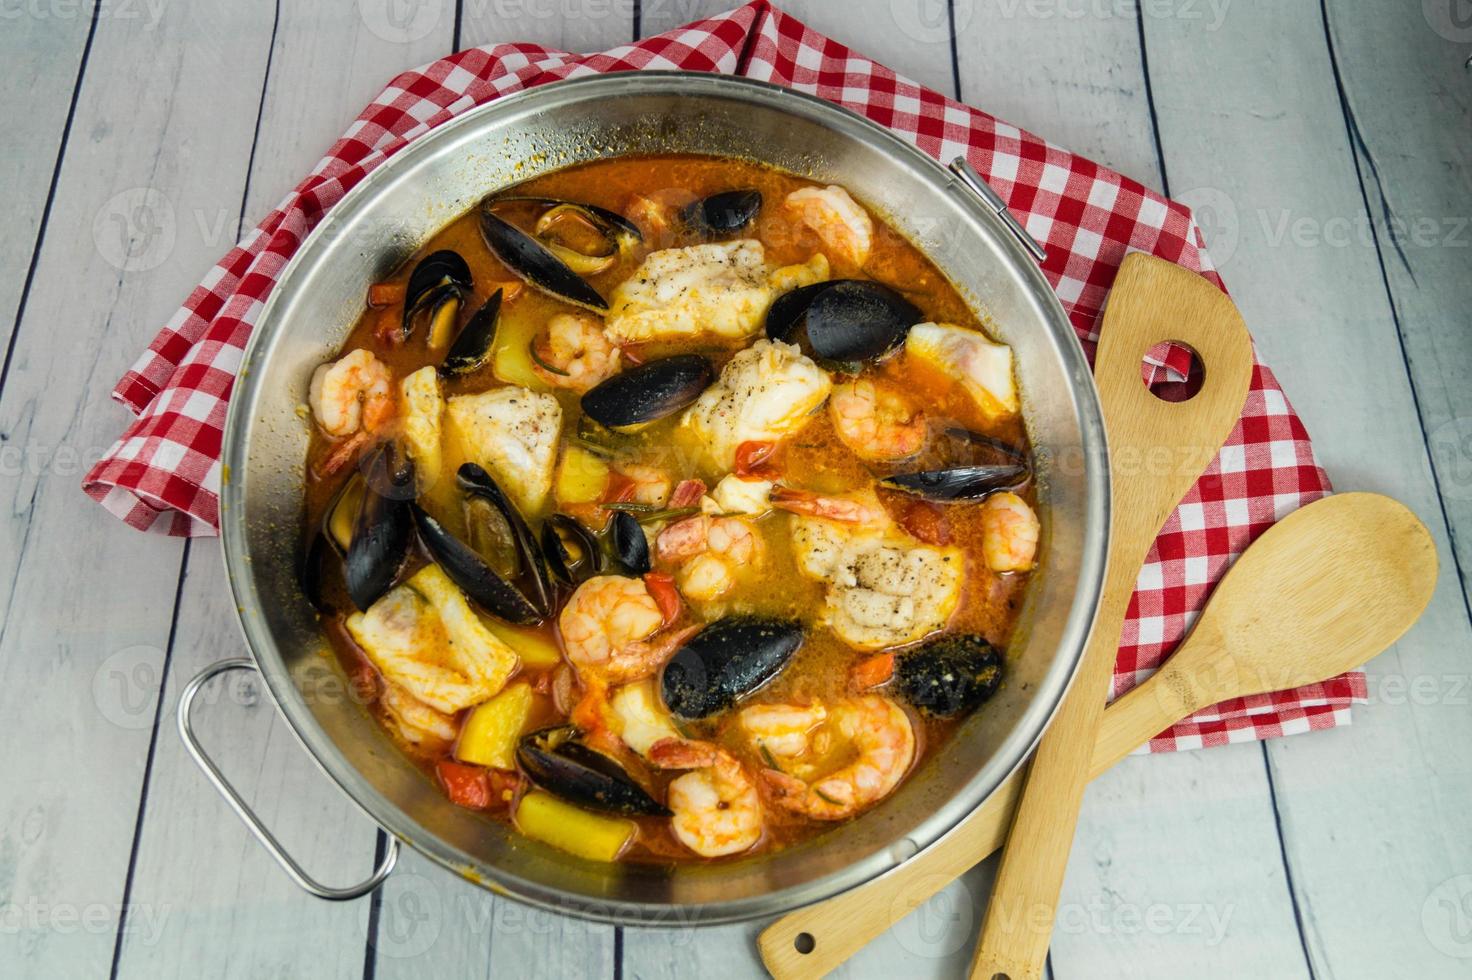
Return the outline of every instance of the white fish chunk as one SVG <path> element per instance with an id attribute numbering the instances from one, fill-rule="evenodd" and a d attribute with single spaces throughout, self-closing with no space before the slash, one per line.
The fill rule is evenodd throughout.
<path id="1" fill-rule="evenodd" d="M 434 366 L 425 366 L 404 378 L 400 385 L 400 410 L 404 443 L 408 453 L 415 465 L 416 481 L 421 494 L 440 477 L 442 466 L 442 425 L 444 401 L 437 371 Z"/>
<path id="2" fill-rule="evenodd" d="M 534 514 L 542 509 L 551 487 L 562 420 L 561 407 L 554 396 L 515 386 L 507 386 L 477 394 L 453 396 L 448 400 L 446 414 L 449 430 L 458 440 L 466 458 L 486 468 L 503 488 L 524 515 Z"/>
<path id="3" fill-rule="evenodd" d="M 832 386 L 829 376 L 794 345 L 762 339 L 734 356 L 725 366 L 716 384 L 707 389 L 687 411 L 683 423 L 700 439 L 717 464 L 728 471 L 733 467 L 737 448 L 745 441 L 777 441 L 802 429 L 827 398 Z"/>
<path id="4" fill-rule="evenodd" d="M 346 619 L 346 628 L 388 682 L 399 686 L 410 696 L 436 710 L 451 714 L 498 694 L 519 664 L 516 653 L 483 625 L 458 588 L 438 565 L 430 564 L 374 603 L 366 612 L 355 612 Z"/>
<path id="5" fill-rule="evenodd" d="M 729 339 L 743 339 L 758 331 L 773 295 L 761 242 L 747 239 L 662 250 L 650 253 L 636 272 L 612 291 L 605 335 L 616 345 L 708 335 Z"/>
<path id="6" fill-rule="evenodd" d="M 954 325 L 929 322 L 912 326 L 905 342 L 906 356 L 921 359 L 958 382 L 987 417 L 998 417 L 1016 414 L 1020 407 L 1013 371 L 1013 359 L 1010 347 L 993 341 L 979 331 Z"/>

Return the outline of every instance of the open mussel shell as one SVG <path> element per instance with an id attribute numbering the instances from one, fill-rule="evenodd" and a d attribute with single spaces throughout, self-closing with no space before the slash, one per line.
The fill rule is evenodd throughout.
<path id="1" fill-rule="evenodd" d="M 414 523 L 410 510 L 414 484 L 413 466 L 407 455 L 397 452 L 391 443 L 381 446 L 369 459 L 363 477 L 363 488 L 343 562 L 343 574 L 350 598 L 359 610 L 366 610 L 392 586 L 404 564 L 413 535 Z"/>
<path id="2" fill-rule="evenodd" d="M 507 622 L 518 625 L 534 625 L 544 620 L 547 614 L 536 606 L 515 586 L 500 575 L 472 548 L 455 537 L 417 504 L 412 504 L 412 514 L 421 539 L 444 571 L 469 598 L 486 611 Z"/>
<path id="3" fill-rule="evenodd" d="M 1030 467 L 1028 454 L 1023 450 L 995 437 L 960 427 L 951 427 L 944 430 L 944 436 L 953 448 L 952 453 L 958 463 L 998 463 L 1007 462 Z"/>
<path id="4" fill-rule="evenodd" d="M 708 625 L 684 644 L 664 667 L 661 683 L 664 701 L 674 715 L 683 719 L 701 719 L 724 710 L 755 691 L 779 674 L 803 642 L 804 632 L 801 623 L 748 617 L 728 617 Z"/>
<path id="5" fill-rule="evenodd" d="M 599 293 L 543 244 L 483 206 L 480 212 L 480 229 L 484 240 L 491 252 L 513 273 L 533 287 L 561 300 L 602 314 L 607 312 L 608 304 Z"/>
<path id="6" fill-rule="evenodd" d="M 642 575 L 652 570 L 652 562 L 648 540 L 641 524 L 634 514 L 624 511 L 615 511 L 612 516 L 609 527 L 609 543 L 614 557 L 630 575 Z"/>
<path id="7" fill-rule="evenodd" d="M 473 286 L 472 274 L 464 258 L 452 250 L 440 250 L 426 257 L 415 266 L 407 286 L 401 325 L 401 338 L 406 339 L 412 335 L 417 316 L 427 310 L 431 326 L 428 342 L 431 348 L 440 348 L 447 344 L 461 303 Z"/>
<path id="8" fill-rule="evenodd" d="M 934 500 L 945 501 L 982 498 L 994 492 L 1015 490 L 1028 483 L 1029 471 L 1026 465 L 1008 464 L 967 466 L 892 475 L 882 480 L 880 485 Z"/>
<path id="9" fill-rule="evenodd" d="M 972 634 L 951 634 L 897 654 L 895 665 L 895 684 L 899 693 L 920 711 L 941 718 L 951 718 L 973 710 L 995 693 L 1003 677 L 1003 659 L 1000 653 L 982 637 Z"/>
<path id="10" fill-rule="evenodd" d="M 752 189 L 744 189 L 718 193 L 694 202 L 681 210 L 681 218 L 688 227 L 696 231 L 714 234 L 729 234 L 743 229 L 755 219 L 760 211 L 763 199 L 759 191 Z"/>
<path id="11" fill-rule="evenodd" d="M 683 354 L 650 361 L 617 374 L 595 386 L 581 397 L 581 406 L 584 414 L 608 429 L 632 427 L 664 418 L 687 407 L 711 384 L 714 376 L 711 364 L 706 358 L 693 354 Z"/>
<path id="12" fill-rule="evenodd" d="M 773 302 L 765 319 L 765 332 L 769 339 L 797 344 L 821 360 L 838 363 L 857 363 L 876 359 L 897 348 L 903 341 L 910 327 L 923 320 L 923 313 L 896 291 L 879 283 L 865 280 L 830 280 L 791 290 Z"/>
<path id="13" fill-rule="evenodd" d="M 519 766 L 533 782 L 542 788 L 575 804 L 591 809 L 628 815 L 669 816 L 671 812 L 656 800 L 614 760 L 572 739 L 572 730 L 564 727 L 535 732 L 521 738 L 516 755 Z"/>
<path id="14" fill-rule="evenodd" d="M 523 586 L 522 594 L 529 600 L 543 618 L 551 614 L 554 595 L 553 585 L 540 545 L 521 514 L 487 471 L 478 464 L 467 462 L 459 467 L 456 475 L 457 485 L 467 497 L 467 506 L 481 500 L 489 505 L 501 518 L 510 532 Z"/>
<path id="15" fill-rule="evenodd" d="M 549 569 L 555 578 L 570 587 L 575 587 L 588 578 L 603 571 L 603 556 L 598 539 L 578 521 L 566 514 L 553 514 L 543 524 L 541 534 L 542 550 Z"/>
<path id="16" fill-rule="evenodd" d="M 545 197 L 511 195 L 497 198 L 489 206 L 493 207 L 498 204 L 522 202 L 542 206 L 548 209 L 539 219 L 539 224 L 550 213 L 561 211 L 574 211 L 583 216 L 588 223 L 608 236 L 622 247 L 642 241 L 642 234 L 637 225 L 617 212 L 592 204 Z"/>
<path id="17" fill-rule="evenodd" d="M 459 376 L 473 372 L 484 366 L 490 355 L 497 330 L 503 290 L 497 289 L 463 327 L 448 351 L 439 369 L 441 374 L 448 376 Z"/>

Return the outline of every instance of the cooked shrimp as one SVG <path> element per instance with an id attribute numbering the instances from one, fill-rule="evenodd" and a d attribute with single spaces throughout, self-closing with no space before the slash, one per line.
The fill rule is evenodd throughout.
<path id="1" fill-rule="evenodd" d="M 892 523 L 888 513 L 872 490 L 863 490 L 845 494 L 825 495 L 801 489 L 778 486 L 771 493 L 772 506 L 794 513 L 821 518 L 842 523 L 874 528 L 884 528 Z"/>
<path id="2" fill-rule="evenodd" d="M 585 682 L 616 684 L 652 675 L 688 635 L 688 631 L 674 631 L 655 637 L 664 624 L 664 615 L 642 579 L 611 575 L 589 578 L 572 594 L 559 617 L 559 627 L 567 656 Z"/>
<path id="3" fill-rule="evenodd" d="M 828 717 L 827 707 L 818 702 L 807 705 L 781 704 L 758 704 L 744 708 L 739 714 L 739 724 L 765 758 L 770 755 L 772 762 L 778 759 L 793 760 L 808 756 L 826 754 L 826 745 L 814 746 L 814 736 Z"/>
<path id="4" fill-rule="evenodd" d="M 353 435 L 361 428 L 370 433 L 379 432 L 395 417 L 396 411 L 392 376 L 388 368 L 366 349 L 355 349 L 335 362 L 320 365 L 315 371 L 310 383 L 309 400 L 313 413 L 324 432 L 335 438 Z"/>
<path id="5" fill-rule="evenodd" d="M 672 483 L 667 473 L 656 466 L 640 463 L 627 462 L 615 464 L 615 470 L 628 480 L 627 489 L 620 499 L 628 500 L 657 507 L 664 507 L 669 502 Z"/>
<path id="6" fill-rule="evenodd" d="M 894 702 L 881 696 L 869 695 L 832 703 L 826 723 L 839 746 L 855 754 L 853 761 L 810 782 L 781 769 L 769 768 L 760 773 L 775 802 L 787 809 L 821 820 L 844 820 L 884 798 L 899 785 L 915 756 L 915 737 L 909 716 Z"/>
<path id="7" fill-rule="evenodd" d="M 825 188 L 807 187 L 791 192 L 785 200 L 784 207 L 794 218 L 815 231 L 831 252 L 855 267 L 862 267 L 867 260 L 872 246 L 873 224 L 869 215 L 842 187 L 831 185 Z"/>
<path id="8" fill-rule="evenodd" d="M 902 459 L 914 455 L 923 447 L 927 432 L 924 416 L 896 386 L 885 382 L 862 378 L 834 386 L 828 405 L 837 436 L 860 458 L 878 461 Z"/>
<path id="9" fill-rule="evenodd" d="M 543 331 L 533 341 L 533 370 L 539 378 L 551 386 L 583 393 L 618 371 L 621 351 L 609 340 L 600 321 L 593 317 L 571 314 L 559 314 L 551 318 Z"/>
<path id="10" fill-rule="evenodd" d="M 661 768 L 691 770 L 673 780 L 667 788 L 666 803 L 672 812 L 671 829 L 680 842 L 701 856 L 718 857 L 747 851 L 760 839 L 763 829 L 763 816 L 759 795 L 750 776 L 734 756 L 715 744 L 677 739 L 665 739 L 654 744 L 649 751 L 650 761 Z"/>
<path id="11" fill-rule="evenodd" d="M 415 744 L 447 744 L 454 741 L 458 730 L 453 716 L 440 711 L 416 698 L 406 688 L 391 682 L 386 682 L 380 699 L 380 703 L 389 719 L 406 741 Z"/>
<path id="12" fill-rule="evenodd" d="M 1025 571 L 1033 567 L 1040 530 L 1038 518 L 1028 504 L 1015 493 L 1001 492 L 990 495 L 982 504 L 981 518 L 983 555 L 989 569 L 1000 572 Z"/>
<path id="13" fill-rule="evenodd" d="M 751 567 L 759 563 L 763 548 L 759 534 L 750 523 L 742 519 L 698 514 L 673 523 L 661 530 L 656 539 L 656 547 L 660 560 L 679 565 L 677 580 L 681 592 L 692 601 L 711 601 L 725 594 L 734 586 L 741 569 Z"/>

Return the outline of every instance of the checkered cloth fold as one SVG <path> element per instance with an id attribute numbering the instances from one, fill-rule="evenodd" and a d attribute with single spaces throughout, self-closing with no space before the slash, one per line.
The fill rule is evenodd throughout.
<path id="1" fill-rule="evenodd" d="M 1139 249 L 1199 272 L 1220 286 L 1189 210 L 1138 183 L 919 85 L 819 34 L 762 0 L 728 13 L 606 52 L 581 56 L 516 42 L 465 50 L 395 78 L 293 192 L 215 266 L 117 386 L 113 395 L 139 416 L 83 482 L 86 493 L 134 528 L 177 535 L 214 534 L 217 526 L 221 444 L 226 405 L 247 337 L 281 271 L 306 235 L 351 187 L 409 142 L 469 109 L 507 93 L 565 78 L 618 70 L 677 69 L 744 75 L 815 94 L 881 123 L 942 162 L 964 154 L 1049 254 L 1043 269 L 1091 357 L 1101 308 L 1124 254 Z M 1215 461 L 1168 520 L 1140 574 L 1123 632 L 1112 688 L 1116 697 L 1148 676 L 1178 642 L 1233 558 L 1279 517 L 1329 492 L 1301 423 L 1268 368 L 1258 364 L 1240 422 Z M 1199 713 L 1152 740 L 1150 750 L 1163 751 L 1277 736 L 1348 723 L 1350 702 L 1365 698 L 1364 675 L 1355 673 L 1290 691 L 1228 702 Z M 1160 354 L 1151 370 L 1159 381 L 1180 384 L 1188 363 L 1178 349 Z"/>

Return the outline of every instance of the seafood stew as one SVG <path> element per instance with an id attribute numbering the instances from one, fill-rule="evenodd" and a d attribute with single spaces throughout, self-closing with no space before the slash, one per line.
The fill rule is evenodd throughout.
<path id="1" fill-rule="evenodd" d="M 917 249 L 842 189 L 735 160 L 666 155 L 582 164 L 495 195 L 440 233 L 392 278 L 369 289 L 367 311 L 338 354 L 311 377 L 304 585 L 344 666 L 390 733 L 456 803 L 512 822 L 522 833 L 594 861 L 700 860 L 759 853 L 806 839 L 881 802 L 1003 681 L 1005 649 L 1037 549 L 1039 527 L 1009 348 L 990 340 L 957 292 Z"/>

